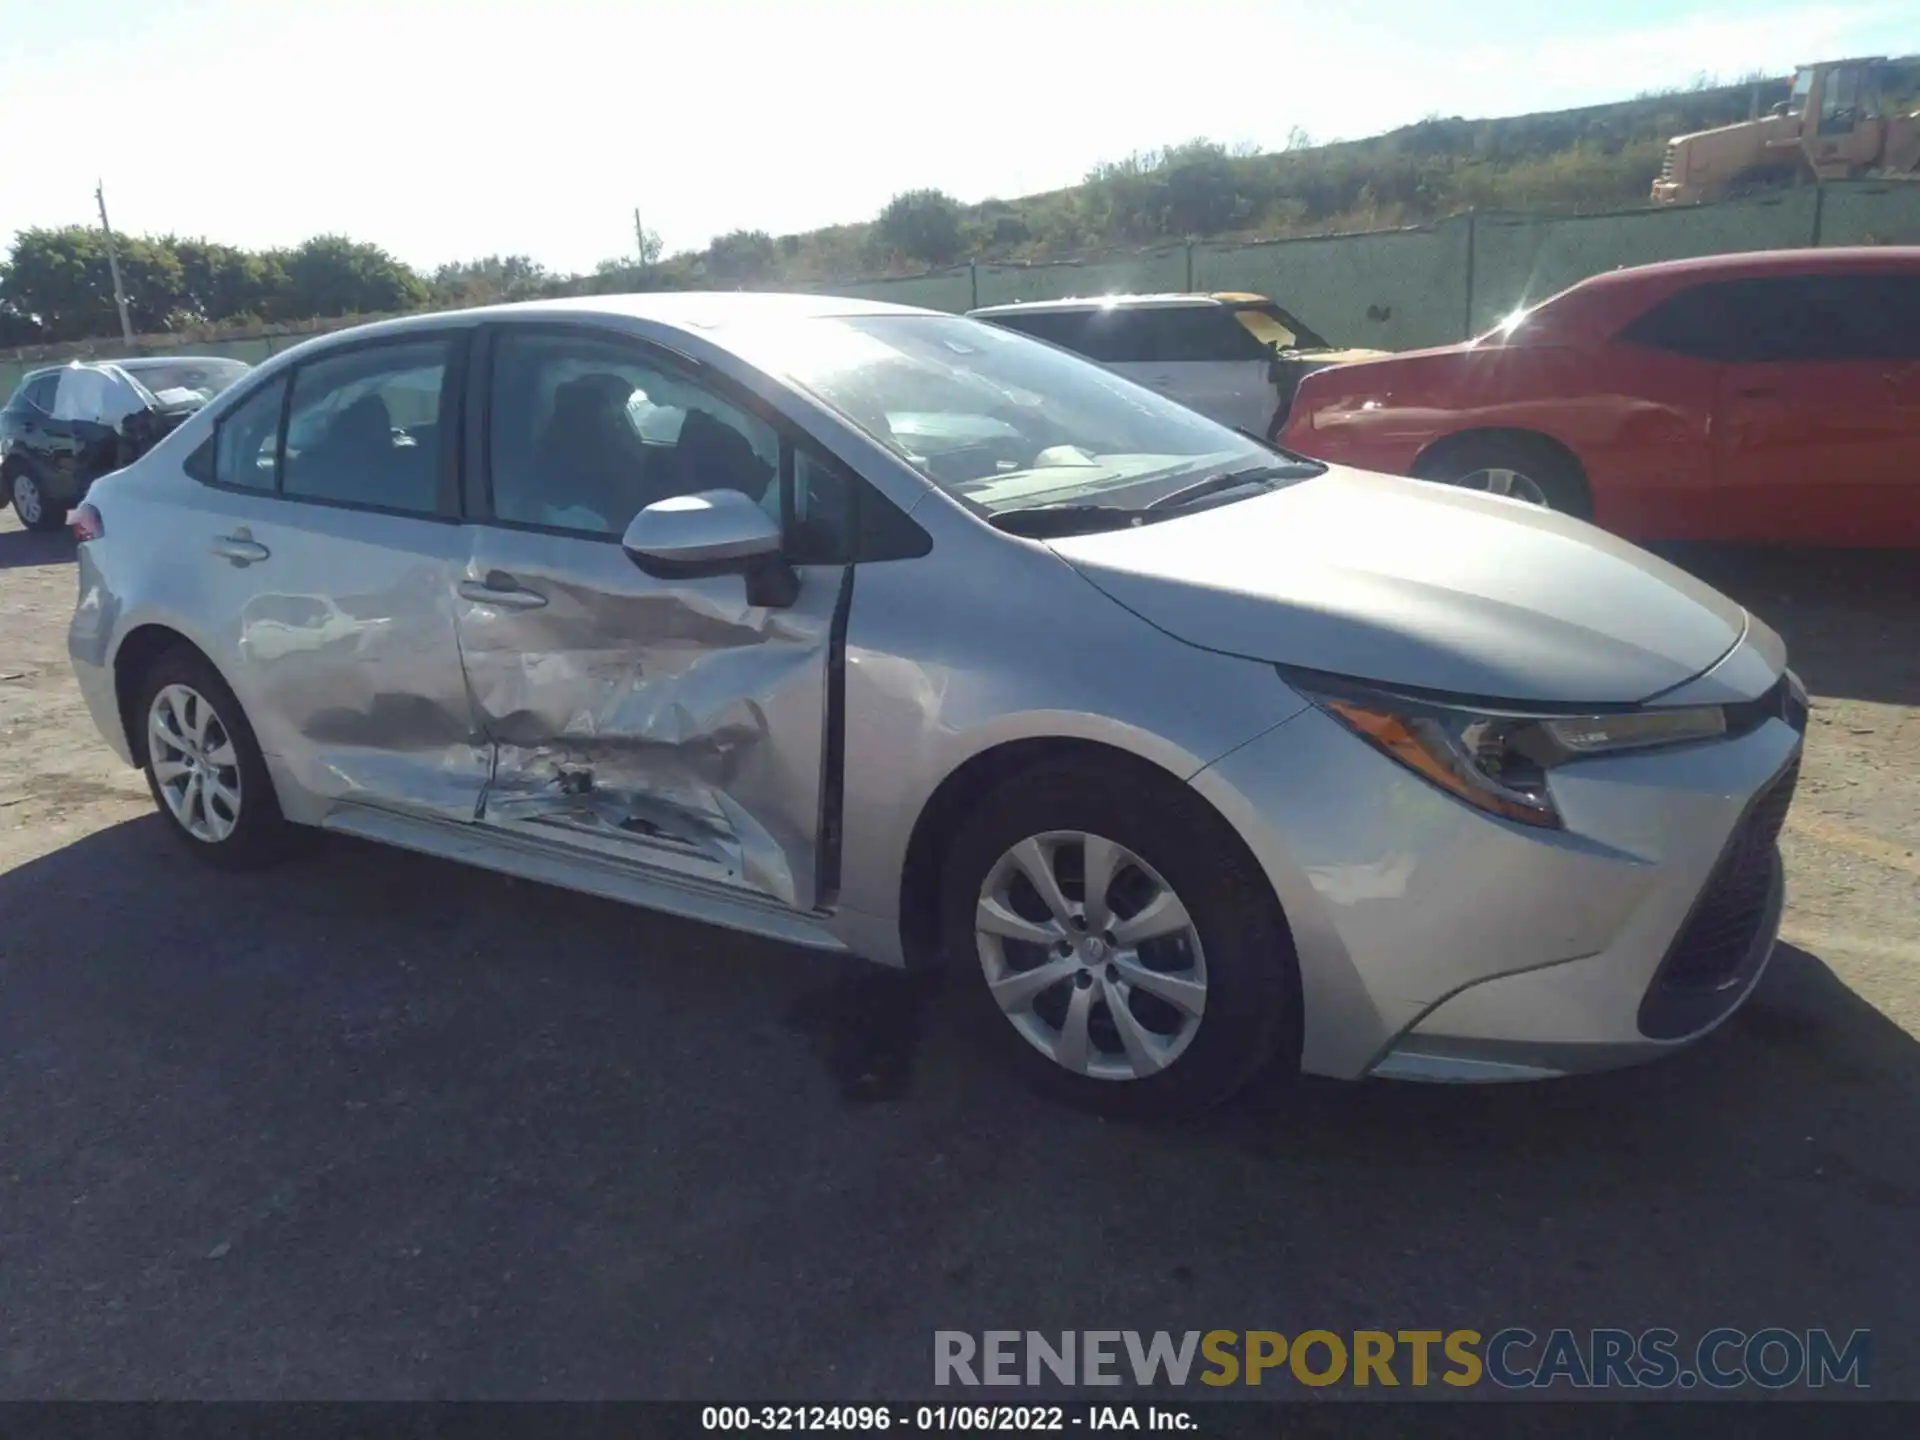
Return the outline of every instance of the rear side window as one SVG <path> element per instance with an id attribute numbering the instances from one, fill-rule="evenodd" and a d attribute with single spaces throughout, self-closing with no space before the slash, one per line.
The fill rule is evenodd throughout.
<path id="1" fill-rule="evenodd" d="M 1259 360 L 1268 354 L 1251 333 L 1222 305 L 1150 308 L 1137 312 L 1144 348 L 1143 360 L 1159 363 L 1188 363 Z"/>
<path id="2" fill-rule="evenodd" d="M 40 375 L 29 380 L 22 387 L 19 398 L 46 414 L 51 414 L 56 396 L 59 376 L 57 372 Z"/>
<path id="3" fill-rule="evenodd" d="M 286 376 L 280 376 L 249 394 L 218 421 L 213 438 L 210 474 L 205 472 L 206 461 L 197 455 L 198 466 L 190 463 L 189 469 L 215 483 L 242 489 L 270 491 L 275 488 L 279 427 L 287 385 Z"/>
<path id="4" fill-rule="evenodd" d="M 993 323 L 1042 339 L 1104 364 L 1144 362 L 1153 359 L 1153 335 L 1137 309 L 1120 307 L 1040 312 L 995 317 Z"/>
<path id="5" fill-rule="evenodd" d="M 1827 275 L 1745 279 L 1701 284 L 1676 293 L 1635 320 L 1618 337 L 1625 342 L 1724 363 L 1793 363 L 1884 362 L 1920 359 L 1920 276 L 1880 275 Z"/>
<path id="6" fill-rule="evenodd" d="M 286 430 L 281 491 L 288 496 L 420 514 L 438 511 L 441 477 L 441 408 L 451 341 L 437 338 L 371 346 L 308 362 L 295 372 Z"/>
<path id="7" fill-rule="evenodd" d="M 1016 313 L 990 317 L 988 323 L 1052 343 L 1084 355 L 1092 355 L 1093 339 L 1091 335 L 1093 315 L 1087 311 L 1037 311 L 1030 313 Z"/>
<path id="8" fill-rule="evenodd" d="M 1075 311 L 1047 311 L 993 317 L 992 323 L 1041 338 L 1105 364 L 1135 364 L 1259 360 L 1269 353 L 1226 307 L 1217 305 L 1191 306 L 1117 306 Z"/>

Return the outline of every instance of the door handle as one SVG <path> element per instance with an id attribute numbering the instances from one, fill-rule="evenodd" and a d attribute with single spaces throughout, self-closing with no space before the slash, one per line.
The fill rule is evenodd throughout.
<path id="1" fill-rule="evenodd" d="M 271 554 L 268 548 L 253 540 L 248 530 L 243 527 L 232 534 L 215 537 L 210 547 L 213 554 L 242 566 L 266 560 Z"/>
<path id="2" fill-rule="evenodd" d="M 499 571 L 491 571 L 484 580 L 462 580 L 457 588 L 461 597 L 470 601 L 506 609 L 530 609 L 544 607 L 547 603 L 546 597 L 538 592 L 522 587 L 511 576 Z"/>

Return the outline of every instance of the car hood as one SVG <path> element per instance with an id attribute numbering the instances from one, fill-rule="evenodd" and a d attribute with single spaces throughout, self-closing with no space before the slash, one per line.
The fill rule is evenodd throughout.
<path id="1" fill-rule="evenodd" d="M 1154 524 L 1051 541 L 1052 549 L 1108 596 L 1176 638 L 1206 649 L 1388 685 L 1489 699 L 1562 704 L 1618 704 L 1642 701 L 1699 675 L 1732 650 L 1748 628 L 1745 609 L 1678 569 L 1588 524 L 1517 501 L 1335 466 L 1323 475 L 1252 498 Z"/>

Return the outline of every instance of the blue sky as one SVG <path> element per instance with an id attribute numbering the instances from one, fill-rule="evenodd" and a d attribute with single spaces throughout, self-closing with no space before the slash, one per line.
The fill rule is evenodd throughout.
<path id="1" fill-rule="evenodd" d="M 584 268 L 631 245 L 633 207 L 678 250 L 739 226 L 779 233 L 869 217 L 897 190 L 932 184 L 970 201 L 1073 184 L 1095 162 L 1199 135 L 1277 147 L 1295 125 L 1320 138 L 1365 136 L 1434 113 L 1482 117 L 1599 102 L 1654 88 L 1848 54 L 1920 51 L 1920 14 L 1910 0 L 1454 0 L 1105 0 L 538 0 L 326 0 L 313 4 L 258 0 L 0 0 L 0 240 L 22 227 L 88 221 L 95 175 L 104 177 L 116 229 L 198 235 L 259 248 L 330 230 L 377 242 L 417 266 L 493 252 L 524 252 L 557 269 Z"/>

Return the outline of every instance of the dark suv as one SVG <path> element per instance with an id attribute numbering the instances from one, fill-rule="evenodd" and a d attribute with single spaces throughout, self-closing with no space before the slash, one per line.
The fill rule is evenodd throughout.
<path id="1" fill-rule="evenodd" d="M 252 367 L 237 360 L 209 357 L 145 357 L 112 362 L 77 362 L 27 373 L 0 414 L 0 499 L 10 499 L 22 524 L 33 530 L 54 530 L 62 526 L 68 508 L 79 503 L 94 480 L 131 462 Z"/>

